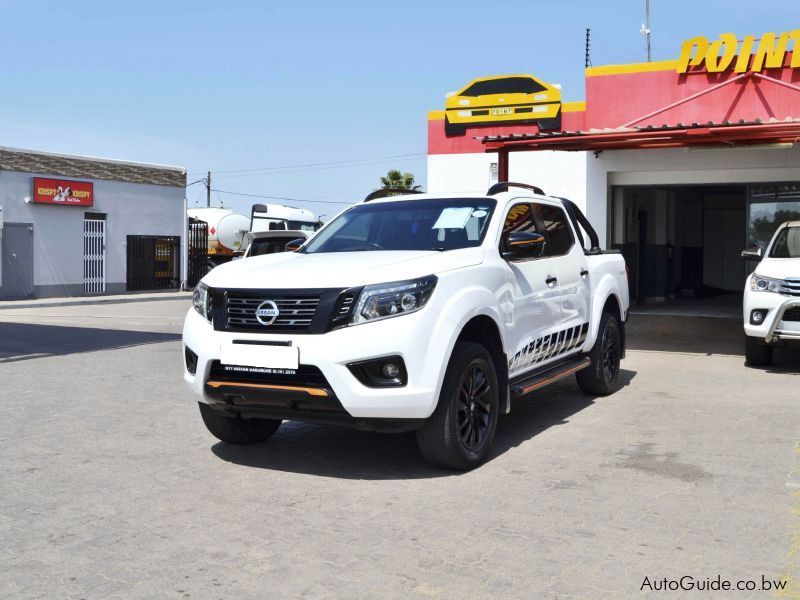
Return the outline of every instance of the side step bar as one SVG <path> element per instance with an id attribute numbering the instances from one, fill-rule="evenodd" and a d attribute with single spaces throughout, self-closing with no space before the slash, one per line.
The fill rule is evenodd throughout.
<path id="1" fill-rule="evenodd" d="M 524 375 L 522 379 L 515 379 L 510 382 L 510 389 L 512 398 L 518 398 L 526 395 L 538 389 L 575 373 L 590 366 L 592 361 L 588 358 L 579 356 L 577 357 L 570 357 L 552 365 L 548 365 L 542 369 L 529 374 Z"/>

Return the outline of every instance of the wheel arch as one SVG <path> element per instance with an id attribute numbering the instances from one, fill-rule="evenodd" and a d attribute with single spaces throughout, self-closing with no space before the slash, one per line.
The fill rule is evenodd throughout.
<path id="1" fill-rule="evenodd" d="M 503 345 L 503 341 L 498 324 L 490 315 L 480 314 L 472 317 L 463 326 L 456 340 L 456 344 L 463 341 L 470 341 L 480 344 L 486 348 L 492 357 L 498 379 L 500 407 L 500 412 L 504 414 L 510 412 L 510 396 L 508 390 L 508 361 Z"/>

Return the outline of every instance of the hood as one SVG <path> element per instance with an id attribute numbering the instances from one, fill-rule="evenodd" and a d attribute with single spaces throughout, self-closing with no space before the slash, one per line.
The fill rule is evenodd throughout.
<path id="1" fill-rule="evenodd" d="M 294 252 L 286 252 L 243 259 L 224 264 L 212 270 L 202 281 L 210 286 L 220 288 L 262 288 L 285 289 L 320 288 L 344 288 L 410 279 L 480 264 L 483 258 L 483 248 L 477 247 L 440 252 L 434 251 L 374 251 L 319 253 L 310 254 Z"/>
<path id="2" fill-rule="evenodd" d="M 756 274 L 764 277 L 768 277 L 776 279 L 784 279 L 790 277 L 800 277 L 800 258 L 764 258 L 758 265 L 755 270 Z"/>

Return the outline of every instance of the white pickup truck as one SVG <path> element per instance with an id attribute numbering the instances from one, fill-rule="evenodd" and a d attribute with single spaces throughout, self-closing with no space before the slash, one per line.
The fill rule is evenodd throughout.
<path id="1" fill-rule="evenodd" d="M 541 189 L 522 184 L 500 183 L 484 194 L 419 194 L 368 199 L 338 214 L 297 251 L 251 258 L 217 267 L 198 284 L 183 330 L 185 380 L 198 397 L 201 415 L 210 432 L 227 443 L 251 443 L 267 439 L 285 419 L 338 423 L 365 429 L 392 431 L 416 430 L 419 448 L 428 462 L 453 469 L 471 469 L 487 458 L 500 414 L 511 412 L 512 403 L 551 382 L 575 374 L 582 390 L 593 395 L 607 395 L 617 389 L 620 363 L 625 351 L 624 325 L 630 305 L 625 264 L 620 253 L 600 251 L 597 234 L 576 205 L 569 200 L 545 196 Z"/>
<path id="2" fill-rule="evenodd" d="M 766 249 L 757 246 L 741 253 L 744 258 L 760 260 L 755 270 L 745 282 L 743 314 L 744 318 L 746 361 L 749 366 L 765 366 L 771 364 L 774 346 L 787 343 L 800 343 L 800 220 L 781 224 Z"/>

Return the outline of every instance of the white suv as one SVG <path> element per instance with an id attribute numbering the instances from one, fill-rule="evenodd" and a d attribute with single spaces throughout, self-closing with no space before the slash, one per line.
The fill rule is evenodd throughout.
<path id="1" fill-rule="evenodd" d="M 365 200 L 338 215 L 297 251 L 256 257 L 219 266 L 199 283 L 183 329 L 186 380 L 198 397 L 201 414 L 211 434 L 228 443 L 251 443 L 267 439 L 285 419 L 338 423 L 364 429 L 392 431 L 416 430 L 421 452 L 428 461 L 447 468 L 468 469 L 480 464 L 489 453 L 499 414 L 511 412 L 512 402 L 557 379 L 576 373 L 582 390 L 599 396 L 615 391 L 624 350 L 624 325 L 629 305 L 625 263 L 619 252 L 602 252 L 593 228 L 572 201 L 545 196 L 537 187 L 502 182 L 482 195 L 409 195 Z"/>
<path id="2" fill-rule="evenodd" d="M 746 335 L 746 363 L 752 366 L 763 366 L 771 364 L 774 345 L 789 342 L 800 342 L 800 221 L 785 222 L 778 228 L 766 250 L 756 247 L 743 252 L 742 257 L 761 260 L 754 271 L 746 280 L 744 292 L 744 327 Z"/>

